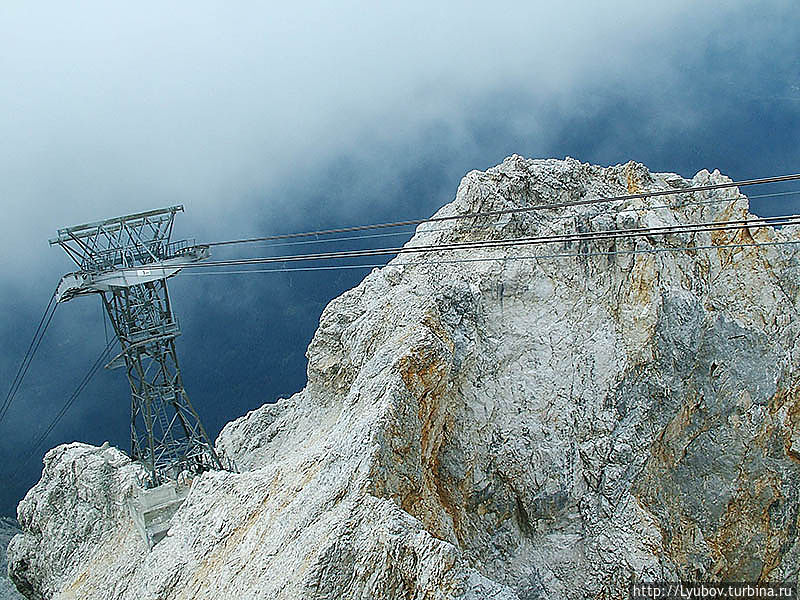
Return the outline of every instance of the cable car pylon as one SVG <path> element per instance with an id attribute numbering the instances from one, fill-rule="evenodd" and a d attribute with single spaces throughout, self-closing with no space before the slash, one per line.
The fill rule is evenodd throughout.
<path id="1" fill-rule="evenodd" d="M 61 246 L 80 269 L 62 277 L 56 292 L 56 301 L 61 303 L 83 295 L 98 294 L 101 299 L 120 344 L 121 352 L 107 364 L 107 368 L 124 367 L 130 384 L 131 394 L 130 453 L 146 470 L 143 487 L 149 489 L 177 482 L 181 476 L 226 467 L 218 455 L 185 391 L 175 347 L 175 339 L 181 332 L 171 304 L 167 281 L 181 270 L 179 265 L 207 259 L 210 255 L 208 245 L 196 245 L 193 240 L 170 241 L 175 215 L 184 210 L 181 205 L 60 229 L 49 244 Z M 149 547 L 159 540 L 150 535 L 145 535 Z M 173 495 L 162 491 L 156 497 Z M 146 522 L 141 529 L 148 530 Z"/>

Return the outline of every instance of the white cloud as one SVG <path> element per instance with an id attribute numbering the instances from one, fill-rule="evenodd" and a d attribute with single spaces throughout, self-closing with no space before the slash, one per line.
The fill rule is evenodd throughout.
<path id="1" fill-rule="evenodd" d="M 192 2 L 116 4 L 96 2 L 3 5 L 0 9 L 0 198 L 5 216 L 0 234 L 38 269 L 54 259 L 43 243 L 56 227 L 179 202 L 189 205 L 188 222 L 215 224 L 223 235 L 252 233 L 245 211 L 254 190 L 265 190 L 282 178 L 302 177 L 331 156 L 369 152 L 368 144 L 413 138 L 434 119 L 444 123 L 458 136 L 475 102 L 483 96 L 514 89 L 562 104 L 566 114 L 575 91 L 600 82 L 636 94 L 654 94 L 677 81 L 684 45 L 742 6 L 703 8 L 685 0 L 666 3 L 625 0 L 614 4 L 589 2 L 510 2 L 499 5 L 473 2 L 310 2 L 297 4 Z M 538 123 L 534 114 L 521 127 L 544 136 L 553 123 Z M 15 269 L 6 255 L 0 267 L 6 274 Z"/>

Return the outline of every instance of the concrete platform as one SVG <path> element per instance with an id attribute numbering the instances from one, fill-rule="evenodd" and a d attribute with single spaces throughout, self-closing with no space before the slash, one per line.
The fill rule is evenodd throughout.
<path id="1" fill-rule="evenodd" d="M 189 490 L 189 486 L 179 486 L 173 482 L 169 482 L 155 488 L 149 489 L 143 489 L 129 501 L 129 511 L 136 527 L 149 549 L 165 537 L 170 525 L 171 518 L 185 500 Z"/>

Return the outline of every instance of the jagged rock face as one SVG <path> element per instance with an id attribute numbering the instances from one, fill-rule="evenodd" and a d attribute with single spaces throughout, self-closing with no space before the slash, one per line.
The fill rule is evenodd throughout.
<path id="1" fill-rule="evenodd" d="M 10 540 L 16 535 L 21 532 L 16 521 L 4 517 L 0 517 L 0 600 L 22 600 L 23 596 L 20 595 L 16 588 L 6 576 L 7 571 L 6 550 Z"/>
<path id="2" fill-rule="evenodd" d="M 28 597 L 121 599 L 316 598 L 456 599 L 626 598 L 628 581 L 662 579 L 797 580 L 800 550 L 797 537 L 800 433 L 797 260 L 793 246 L 624 254 L 657 248 L 800 240 L 796 229 L 753 228 L 746 232 L 701 233 L 619 240 L 401 256 L 328 305 L 308 351 L 308 385 L 302 392 L 256 410 L 224 427 L 216 445 L 239 464 L 242 474 L 208 473 L 196 479 L 167 536 L 149 554 L 119 505 L 128 493 L 134 464 L 102 460 L 103 450 L 79 444 L 48 453 L 43 478 L 19 506 L 23 531 L 9 547 L 11 576 Z M 643 199 L 421 225 L 408 246 L 746 218 L 749 204 L 737 189 Z M 445 216 L 727 181 L 721 174 L 702 171 L 689 182 L 671 174 L 652 174 L 636 163 L 603 169 L 573 161 L 533 161 L 514 156 L 492 170 L 467 174 L 454 200 L 436 214 Z M 521 258 L 579 252 L 585 257 Z"/>
<path id="3" fill-rule="evenodd" d="M 137 477 L 144 469 L 133 463 L 123 452 L 106 444 L 100 448 L 77 443 L 56 447 L 46 454 L 41 482 L 31 489 L 18 507 L 18 520 L 25 534 L 13 538 L 8 547 L 8 572 L 11 579 L 25 596 L 32 599 L 49 599 L 62 592 L 69 594 L 70 586 L 80 585 L 81 572 L 102 569 L 121 557 L 116 545 L 126 527 L 132 526 L 127 509 L 127 501 L 136 489 Z"/>

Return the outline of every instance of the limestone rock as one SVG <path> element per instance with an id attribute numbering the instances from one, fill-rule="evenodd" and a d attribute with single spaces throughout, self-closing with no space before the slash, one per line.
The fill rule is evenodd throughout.
<path id="1" fill-rule="evenodd" d="M 0 520 L 0 600 L 22 600 L 23 596 L 18 592 L 16 588 L 6 576 L 7 571 L 6 550 L 9 542 L 13 537 L 21 532 L 16 521 L 8 518 L 2 517 Z"/>
<path id="2" fill-rule="evenodd" d="M 42 478 L 19 506 L 23 532 L 9 546 L 10 574 L 27 598 L 168 599 L 243 598 L 528 599 L 627 598 L 628 581 L 657 579 L 798 580 L 798 515 L 800 414 L 797 245 L 721 248 L 725 244 L 800 240 L 797 229 L 760 227 L 742 231 L 686 234 L 401 255 L 328 305 L 308 351 L 308 386 L 298 394 L 261 407 L 225 426 L 216 446 L 237 462 L 242 473 L 206 473 L 195 480 L 166 537 L 149 554 L 121 506 L 131 492 L 137 467 L 117 451 L 74 444 L 48 453 Z M 407 246 L 632 228 L 747 218 L 749 201 L 737 189 L 729 189 L 422 224 Z M 730 181 L 717 172 L 701 171 L 690 181 L 634 163 L 604 168 L 571 160 L 526 160 L 514 155 L 495 168 L 466 175 L 455 197 L 436 216 L 491 211 Z M 661 247 L 701 249 L 657 252 Z"/>

